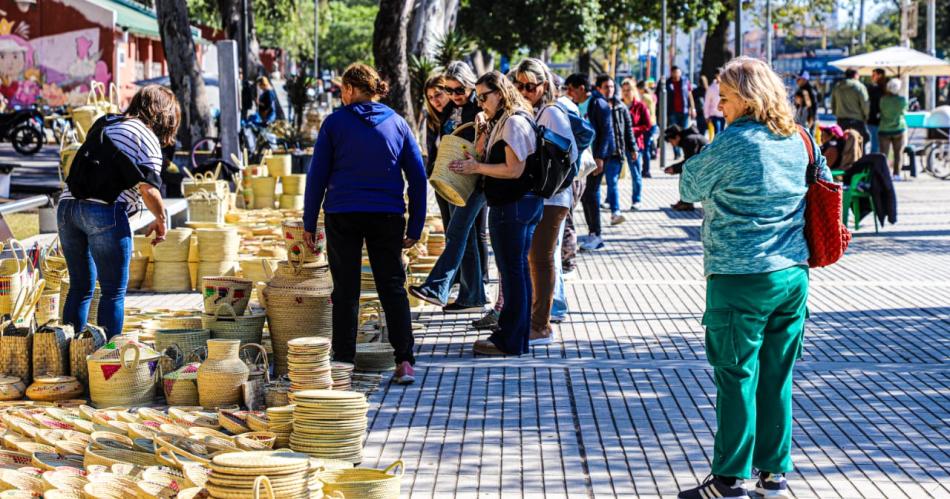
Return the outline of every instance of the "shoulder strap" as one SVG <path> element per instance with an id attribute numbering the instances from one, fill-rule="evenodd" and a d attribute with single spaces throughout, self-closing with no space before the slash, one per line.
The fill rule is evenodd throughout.
<path id="1" fill-rule="evenodd" d="M 800 125 L 797 126 L 799 134 L 803 141 L 803 145 L 805 146 L 808 158 L 808 164 L 806 170 L 806 183 L 809 185 L 813 184 L 817 182 L 817 168 L 815 160 L 814 146 L 809 133 Z"/>

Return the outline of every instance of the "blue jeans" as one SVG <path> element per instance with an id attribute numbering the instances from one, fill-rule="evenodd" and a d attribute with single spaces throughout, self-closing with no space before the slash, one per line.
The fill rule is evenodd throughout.
<path id="1" fill-rule="evenodd" d="M 451 288 L 458 273 L 459 291 L 456 304 L 472 307 L 486 304 L 483 276 L 483 271 L 479 254 L 479 238 L 475 225 L 478 214 L 486 203 L 484 193 L 477 188 L 464 207 L 450 206 L 451 216 L 445 231 L 446 242 L 444 250 L 421 288 L 423 293 L 447 304 Z"/>
<path id="2" fill-rule="evenodd" d="M 868 124 L 867 126 L 870 137 L 870 153 L 875 153 L 880 152 L 880 144 L 878 138 L 878 133 L 879 125 L 874 125 Z"/>
<path id="3" fill-rule="evenodd" d="M 689 123 L 689 114 L 685 112 L 681 113 L 670 111 L 668 114 L 669 122 L 667 126 L 677 125 L 684 130 L 688 127 Z M 674 153 L 676 157 L 680 157 L 682 154 L 682 149 L 678 147 L 674 147 Z"/>
<path id="4" fill-rule="evenodd" d="M 86 201 L 66 199 L 60 202 L 57 213 L 58 232 L 70 277 L 70 285 L 63 311 L 63 323 L 72 324 L 77 331 L 85 327 L 97 279 L 101 289 L 101 296 L 98 307 L 98 323 L 110 337 L 121 333 L 124 319 L 124 305 L 132 247 L 132 234 L 124 204 L 107 205 Z"/>
<path id="5" fill-rule="evenodd" d="M 708 119 L 713 125 L 714 135 L 718 135 L 725 127 L 725 117 L 712 117 Z"/>
<path id="6" fill-rule="evenodd" d="M 618 182 L 620 174 L 622 170 L 623 163 L 621 157 L 614 157 L 604 161 L 604 177 L 606 178 L 607 190 L 607 195 L 606 199 L 612 213 L 620 211 Z"/>
<path id="7" fill-rule="evenodd" d="M 541 198 L 533 195 L 526 195 L 519 200 L 505 205 L 491 207 L 489 211 L 489 222 L 491 241 L 504 293 L 504 303 L 498 319 L 498 327 L 489 338 L 496 347 L 508 354 L 521 355 L 529 352 L 528 340 L 531 323 L 532 288 L 528 260 L 528 255 L 535 228 L 540 221 L 543 213 L 543 203 Z"/>
<path id="8" fill-rule="evenodd" d="M 563 320 L 567 314 L 568 310 L 568 306 L 566 300 L 562 270 L 562 259 L 560 258 L 563 242 L 564 228 L 566 223 L 566 219 L 561 223 L 554 255 L 555 255 L 554 263 L 555 267 L 556 282 L 554 292 L 554 298 L 552 303 L 551 316 L 552 319 Z"/>
<path id="9" fill-rule="evenodd" d="M 642 174 L 641 163 L 644 153 L 640 151 L 635 159 L 630 151 L 626 153 L 626 158 L 629 170 L 631 172 L 632 190 L 632 203 L 640 203 L 642 190 Z"/>

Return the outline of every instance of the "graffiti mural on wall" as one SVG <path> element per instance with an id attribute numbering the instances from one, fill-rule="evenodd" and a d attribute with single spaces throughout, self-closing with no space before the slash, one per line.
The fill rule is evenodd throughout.
<path id="1" fill-rule="evenodd" d="M 94 80 L 107 84 L 112 80 L 107 64 L 101 59 L 102 53 L 99 47 L 99 28 L 83 29 L 34 38 L 30 38 L 30 26 L 24 21 L 11 21 L 6 18 L 6 12 L 0 10 L 0 93 L 12 105 L 26 106 L 43 103 L 52 106 L 84 104 L 88 95 L 90 82 Z"/>

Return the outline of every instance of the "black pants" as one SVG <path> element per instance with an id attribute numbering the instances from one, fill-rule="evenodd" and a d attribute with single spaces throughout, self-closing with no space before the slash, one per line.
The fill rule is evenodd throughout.
<path id="1" fill-rule="evenodd" d="M 581 201 L 586 222 L 588 226 L 588 232 L 591 234 L 601 235 L 600 205 L 600 189 L 602 180 L 604 176 L 604 171 L 596 175 L 591 174 L 587 177 L 585 190 L 582 196 Z"/>
<path id="2" fill-rule="evenodd" d="M 328 213 L 325 217 L 328 257 L 334 288 L 331 296 L 333 303 L 333 339 L 332 344 L 335 361 L 354 362 L 358 321 L 361 271 L 362 247 L 365 240 L 376 288 L 385 314 L 389 340 L 395 352 L 396 364 L 406 361 L 414 363 L 411 319 L 405 283 L 406 277 L 402 259 L 402 244 L 405 228 L 405 220 L 402 215 L 383 213 Z"/>
<path id="3" fill-rule="evenodd" d="M 488 226 L 488 213 L 489 209 L 486 205 L 480 211 L 477 217 L 475 226 L 478 237 L 478 243 L 480 263 L 482 270 L 482 280 L 485 285 L 489 284 L 489 258 L 490 240 Z"/>

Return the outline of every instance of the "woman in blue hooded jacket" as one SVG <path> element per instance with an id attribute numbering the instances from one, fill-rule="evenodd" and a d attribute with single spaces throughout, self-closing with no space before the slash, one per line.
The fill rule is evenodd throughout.
<path id="1" fill-rule="evenodd" d="M 333 348 L 335 361 L 354 362 L 360 290 L 362 248 L 365 241 L 378 294 L 385 313 L 390 342 L 393 347 L 397 369 L 392 380 L 405 385 L 414 381 L 413 339 L 401 249 L 412 247 L 420 238 L 426 216 L 426 175 L 419 147 L 407 122 L 391 109 L 375 100 L 388 92 L 388 86 L 371 66 L 357 63 L 348 67 L 342 77 L 342 98 L 344 106 L 328 117 L 320 128 L 307 178 L 304 213 L 305 239 L 313 247 L 319 211 L 324 210 L 328 259 L 333 280 Z M 408 181 L 408 223 L 404 196 Z"/>

